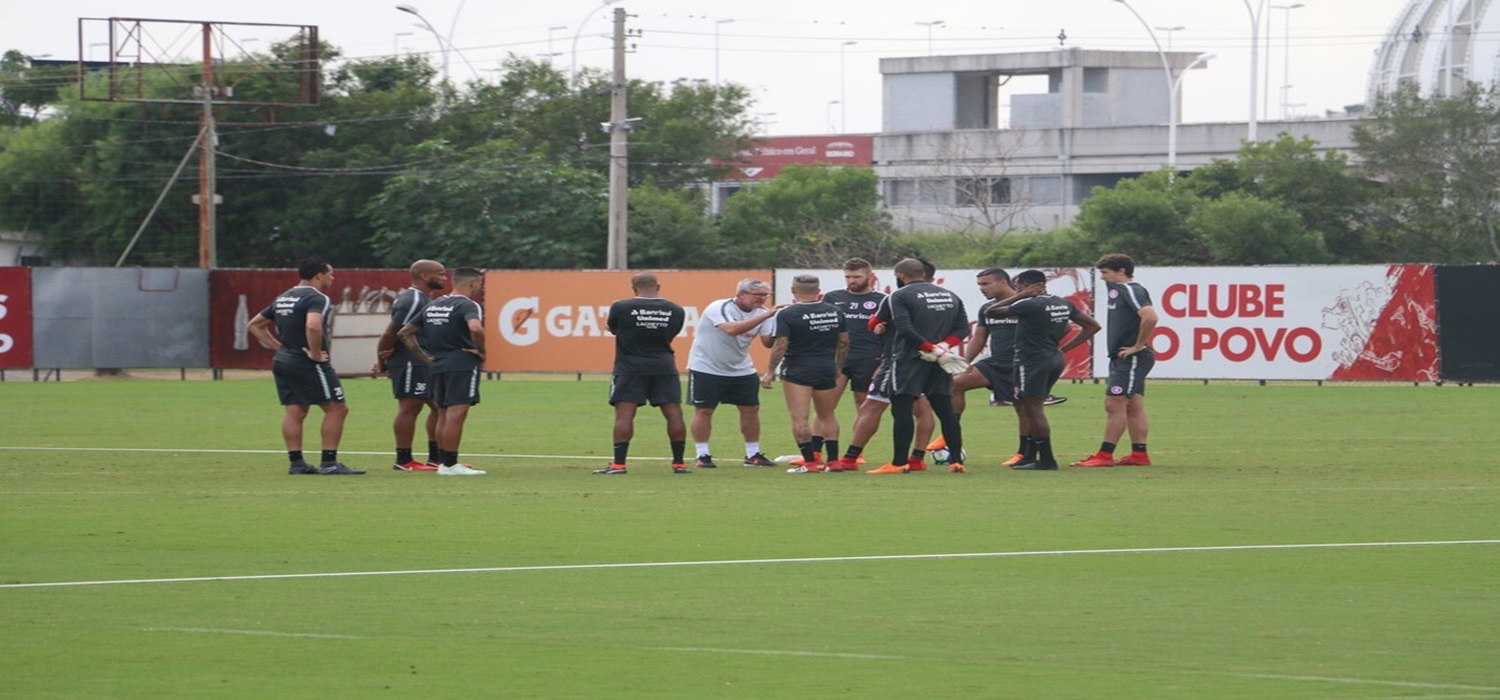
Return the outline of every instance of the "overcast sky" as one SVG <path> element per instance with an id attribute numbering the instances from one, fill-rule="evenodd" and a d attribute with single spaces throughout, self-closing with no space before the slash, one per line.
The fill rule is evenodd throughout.
<path id="1" fill-rule="evenodd" d="M 618 7 L 629 11 L 629 29 L 641 31 L 627 60 L 630 78 L 666 81 L 678 78 L 731 81 L 751 87 L 770 135 L 879 131 L 881 86 L 878 62 L 881 57 L 1047 50 L 1058 46 L 1061 31 L 1067 46 L 1119 50 L 1155 50 L 1146 28 L 1129 10 L 1132 6 L 1154 30 L 1164 49 L 1213 53 L 1217 57 L 1184 79 L 1184 121 L 1245 121 L 1249 111 L 1251 22 L 1243 0 L 1095 0 L 995 1 L 943 0 L 915 3 L 905 0 L 764 0 L 732 3 L 701 0 L 622 0 L 606 8 L 597 0 L 504 1 L 494 0 L 408 0 L 453 46 L 450 71 L 455 80 L 494 79 L 492 70 L 506 53 L 550 57 L 560 66 L 610 67 L 611 12 Z M 355 58 L 401 52 L 428 53 L 441 63 L 439 40 L 395 7 L 401 0 L 261 0 L 208 3 L 201 0 L 4 0 L 0 48 L 70 59 L 79 56 L 79 17 L 128 17 L 183 20 L 317 25 L 321 38 Z M 1302 0 L 1303 8 L 1268 10 L 1270 47 L 1257 67 L 1262 94 L 1271 98 L 1260 114 L 1279 119 L 1285 102 L 1292 115 L 1317 114 L 1363 101 L 1373 53 L 1408 0 Z M 195 46 L 185 32 L 163 31 L 149 38 L 166 49 L 191 57 Z M 83 58 L 106 59 L 106 22 L 90 23 Z M 271 29 L 238 28 L 237 37 L 269 41 Z M 1264 75 L 1270 58 L 1269 90 Z"/>

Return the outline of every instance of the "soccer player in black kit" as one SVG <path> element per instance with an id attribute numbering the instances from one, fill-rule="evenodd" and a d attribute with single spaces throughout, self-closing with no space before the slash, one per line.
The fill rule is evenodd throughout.
<path id="1" fill-rule="evenodd" d="M 441 455 L 436 441 L 437 411 L 432 404 L 427 365 L 414 357 L 398 339 L 399 330 L 420 315 L 433 297 L 447 286 L 446 270 L 440 262 L 423 259 L 414 262 L 409 269 L 411 286 L 399 292 L 390 307 L 390 321 L 377 343 L 377 358 L 372 368 L 374 375 L 388 374 L 398 407 L 393 423 L 396 452 L 393 468 L 402 471 L 436 471 L 440 465 Z M 412 449 L 416 422 L 424 406 L 430 408 L 424 428 L 428 438 L 428 456 L 426 463 L 414 460 Z"/>
<path id="2" fill-rule="evenodd" d="M 672 458 L 671 467 L 675 474 L 692 473 L 684 461 L 686 427 L 681 406 L 681 380 L 672 343 L 685 325 L 685 311 L 681 306 L 660 297 L 660 282 L 654 273 L 642 272 L 633 276 L 630 282 L 636 297 L 614 302 L 607 313 L 606 326 L 615 337 L 615 358 L 608 400 L 615 410 L 613 430 L 613 462 L 604 469 L 594 470 L 594 474 L 626 474 L 629 447 L 634 431 L 634 420 L 639 407 L 647 403 L 660 409 L 665 420 Z"/>
<path id="3" fill-rule="evenodd" d="M 420 316 L 402 328 L 397 336 L 415 356 L 430 364 L 429 380 L 433 399 L 439 413 L 437 435 L 442 458 L 437 474 L 441 476 L 479 476 L 487 473 L 458 461 L 463 429 L 470 407 L 480 402 L 480 375 L 485 354 L 481 307 L 474 299 L 482 294 L 484 281 L 483 271 L 470 267 L 455 268 L 452 277 L 453 293 L 430 302 Z M 418 344 L 416 337 L 421 332 L 426 346 Z"/>
<path id="4" fill-rule="evenodd" d="M 851 258 L 842 265 L 847 288 L 824 293 L 822 300 L 837 307 L 843 316 L 849 341 L 847 355 L 840 372 L 837 386 L 841 396 L 846 387 L 854 393 L 856 406 L 864 401 L 882 354 L 881 337 L 870 330 L 869 321 L 886 295 L 875 289 L 876 278 L 871 263 L 861 258 Z M 831 450 L 828 456 L 835 457 Z"/>
<path id="5" fill-rule="evenodd" d="M 848 345 L 848 334 L 839 308 L 820 299 L 820 284 L 816 275 L 801 274 L 794 277 L 791 290 L 795 302 L 780 310 L 775 317 L 774 341 L 768 370 L 761 377 L 761 386 L 769 389 L 779 370 L 794 435 L 803 462 L 789 473 L 813 473 L 828 471 L 819 453 L 825 442 L 830 455 L 838 454 L 839 425 L 834 414 L 839 394 L 838 385 L 839 368 L 843 366 Z M 815 416 L 813 425 L 809 425 L 809 402 Z"/>
<path id="6" fill-rule="evenodd" d="M 308 259 L 298 267 L 300 283 L 280 295 L 251 321 L 247 330 L 265 346 L 276 349 L 272 369 L 284 415 L 281 428 L 290 461 L 289 474 L 359 475 L 366 472 L 348 467 L 337 461 L 337 451 L 348 412 L 342 387 L 329 359 L 331 301 L 325 293 L 331 286 L 334 278 L 333 266 L 321 259 Z M 325 411 L 321 426 L 321 462 L 316 468 L 305 461 L 302 450 L 304 421 L 313 404 Z"/>
<path id="7" fill-rule="evenodd" d="M 1045 415 L 1043 403 L 1065 367 L 1065 352 L 1086 342 L 1101 328 L 1090 315 L 1067 300 L 1047 293 L 1045 273 L 1038 270 L 1027 270 L 1014 277 L 1015 294 L 989 307 L 986 313 L 999 318 L 1014 316 L 1019 320 L 1016 336 L 1015 380 L 1021 423 L 1030 434 L 1030 441 L 1024 441 L 1022 460 L 1010 466 L 1017 470 L 1056 470 L 1058 466 L 1052 449 L 1050 425 Z M 1074 322 L 1080 327 L 1080 331 L 1059 348 Z"/>
<path id="8" fill-rule="evenodd" d="M 1149 341 L 1158 321 L 1149 293 L 1133 279 L 1135 263 L 1127 254 L 1113 253 L 1102 256 L 1094 265 L 1106 284 L 1107 304 L 1106 329 L 1106 349 L 1109 359 L 1109 374 L 1105 404 L 1107 417 L 1103 440 L 1097 453 L 1071 465 L 1087 467 L 1128 466 L 1147 466 L 1151 464 L 1147 448 L 1148 421 L 1145 403 L 1145 379 L 1156 363 Z M 1132 450 L 1127 457 L 1116 460 L 1114 456 L 1115 446 L 1128 429 Z"/>
<path id="9" fill-rule="evenodd" d="M 964 473 L 961 427 L 951 405 L 952 375 L 969 369 L 958 348 L 969 333 L 967 317 L 961 298 L 951 292 L 925 280 L 926 272 L 921 260 L 906 258 L 897 263 L 894 272 L 899 288 L 889 296 L 893 336 L 889 370 L 893 389 L 890 393 L 893 421 L 893 458 L 891 462 L 866 474 L 902 474 L 909 461 L 909 451 L 914 435 L 913 407 L 918 397 L 925 395 L 940 424 L 943 436 L 953 456 L 949 464 L 951 473 Z"/>

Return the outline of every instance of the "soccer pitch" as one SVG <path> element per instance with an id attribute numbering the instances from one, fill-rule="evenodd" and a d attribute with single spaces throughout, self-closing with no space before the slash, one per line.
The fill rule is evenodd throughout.
<path id="1" fill-rule="evenodd" d="M 490 475 L 465 479 L 392 471 L 388 383 L 346 380 L 351 413 L 340 458 L 372 473 L 361 477 L 287 476 L 270 376 L 244 381 L 0 382 L 0 696 L 18 697 L 1057 698 L 1500 698 L 1500 485 L 1495 387 L 1360 386 L 1152 383 L 1152 467 L 1018 473 L 996 466 L 1015 447 L 1014 415 L 972 396 L 965 420 L 970 474 L 791 474 L 738 466 L 739 438 L 732 409 L 718 412 L 713 445 L 720 469 L 671 475 L 659 413 L 640 412 L 628 476 L 591 476 L 609 458 L 611 413 L 605 379 L 515 378 L 486 382 L 465 434 L 464 458 Z M 1070 402 L 1049 409 L 1060 460 L 1078 459 L 1096 449 L 1103 421 L 1099 385 L 1059 385 Z M 779 387 L 762 395 L 766 453 L 794 453 Z M 888 424 L 867 449 L 873 466 L 889 456 Z"/>

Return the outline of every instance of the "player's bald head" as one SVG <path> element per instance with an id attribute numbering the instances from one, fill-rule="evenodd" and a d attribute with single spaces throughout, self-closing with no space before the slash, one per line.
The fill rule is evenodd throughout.
<path id="1" fill-rule="evenodd" d="M 660 284 L 658 278 L 653 272 L 641 272 L 634 275 L 631 279 L 631 283 L 632 289 L 638 293 L 643 292 L 655 292 L 660 290 Z"/>
<path id="2" fill-rule="evenodd" d="M 443 264 L 434 260 L 425 259 L 421 259 L 414 262 L 409 269 L 409 274 L 414 278 L 418 278 L 425 274 L 445 271 Z"/>

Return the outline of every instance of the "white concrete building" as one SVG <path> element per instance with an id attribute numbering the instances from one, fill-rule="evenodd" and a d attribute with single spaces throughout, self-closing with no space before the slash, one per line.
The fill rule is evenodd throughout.
<path id="1" fill-rule="evenodd" d="M 1171 128 L 1180 113 L 1169 97 L 1167 70 L 1158 52 L 1100 51 L 1071 48 L 1055 51 L 882 59 L 879 67 L 884 77 L 882 132 L 875 136 L 874 158 L 886 205 L 903 230 L 1050 229 L 1068 225 L 1091 190 L 1167 166 Z M 1180 172 L 1236 154 L 1248 134 L 1245 122 L 1176 125 L 1175 163 Z M 1351 152 L 1352 118 L 1260 122 L 1258 136 L 1264 141 L 1284 132 L 1296 138 L 1310 137 L 1324 149 Z M 1001 87 L 1018 76 L 1046 76 L 1045 94 L 1010 94 L 1008 123 L 1002 123 Z M 1173 52 L 1164 55 L 1174 81 L 1185 69 L 1207 65 L 1197 53 Z"/>

